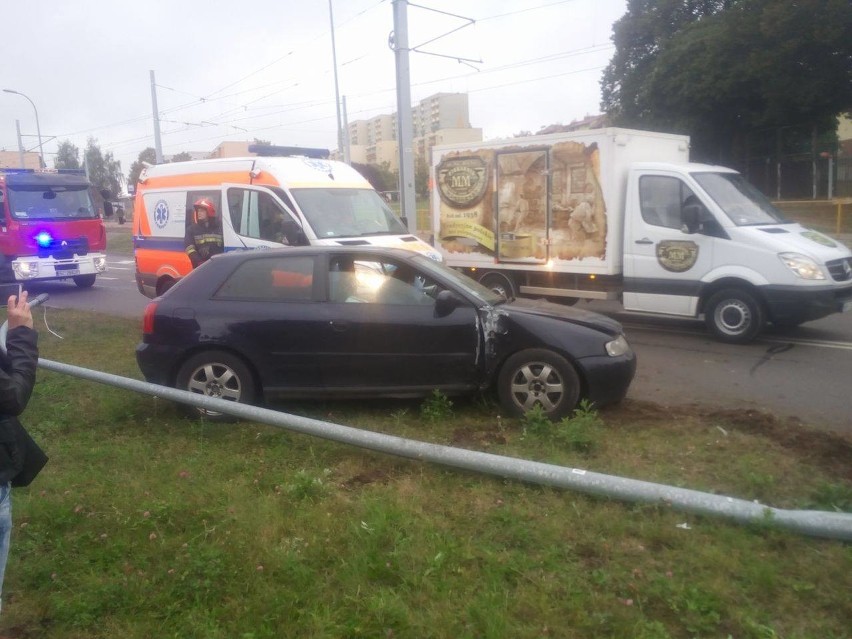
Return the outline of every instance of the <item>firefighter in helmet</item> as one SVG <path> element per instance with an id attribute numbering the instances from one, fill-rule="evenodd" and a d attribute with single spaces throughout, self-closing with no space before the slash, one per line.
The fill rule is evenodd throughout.
<path id="1" fill-rule="evenodd" d="M 224 244 L 221 229 L 216 216 L 215 206 L 210 199 L 204 197 L 197 200 L 193 205 L 194 217 L 194 222 L 187 227 L 185 238 L 185 249 L 194 269 L 205 262 L 211 257 L 224 251 Z"/>

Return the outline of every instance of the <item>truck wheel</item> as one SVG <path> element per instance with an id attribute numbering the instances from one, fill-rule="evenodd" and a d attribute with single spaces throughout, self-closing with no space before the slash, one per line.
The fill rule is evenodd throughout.
<path id="1" fill-rule="evenodd" d="M 740 344 L 752 341 L 764 327 L 766 319 L 764 310 L 760 302 L 750 293 L 743 289 L 722 289 L 710 297 L 705 308 L 705 319 L 708 329 L 723 342 Z"/>
<path id="2" fill-rule="evenodd" d="M 517 353 L 508 358 L 501 369 L 498 380 L 498 395 L 505 409 L 512 415 L 521 416 L 537 405 L 541 406 L 548 418 L 556 420 L 568 415 L 576 406 L 580 393 L 580 379 L 573 365 L 560 355 L 544 349 L 528 349 Z"/>
<path id="3" fill-rule="evenodd" d="M 211 350 L 198 353 L 189 358 L 181 367 L 176 378 L 176 387 L 193 393 L 246 404 L 251 403 L 255 397 L 255 385 L 251 372 L 241 359 L 234 355 L 223 351 Z M 233 416 L 185 404 L 180 405 L 188 415 L 219 422 L 235 421 Z"/>
<path id="4" fill-rule="evenodd" d="M 76 286 L 80 288 L 89 288 L 93 286 L 96 280 L 96 275 L 92 274 L 87 275 L 82 275 L 74 276 L 73 280 Z"/>
<path id="5" fill-rule="evenodd" d="M 516 296 L 515 286 L 511 277 L 502 273 L 493 272 L 489 272 L 479 278 L 479 283 L 490 289 L 495 293 L 502 296 L 508 300 L 514 299 Z"/>

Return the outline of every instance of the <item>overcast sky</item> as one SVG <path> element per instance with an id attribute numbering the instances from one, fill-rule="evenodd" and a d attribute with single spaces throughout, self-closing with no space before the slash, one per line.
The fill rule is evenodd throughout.
<path id="1" fill-rule="evenodd" d="M 31 0 L 4 3 L 4 59 L 0 87 L 25 93 L 37 107 L 47 165 L 52 167 L 58 142 L 69 140 L 83 150 L 89 136 L 96 138 L 102 150 L 120 160 L 125 175 L 143 148 L 154 147 L 150 71 L 155 71 L 164 155 L 193 151 L 208 152 L 224 140 L 268 139 L 274 144 L 336 148 L 335 82 L 328 0 L 133 0 Z M 412 104 L 436 92 L 468 92 L 472 127 L 481 127 L 487 140 L 599 113 L 601 72 L 612 56 L 611 26 L 625 12 L 626 0 L 419 0 L 408 5 L 409 46 L 452 57 L 410 53 Z M 387 44 L 394 24 L 391 0 L 332 0 L 339 94 L 346 97 L 348 121 L 396 111 L 395 57 Z M 18 150 L 15 120 L 19 120 L 26 149 L 38 150 L 34 109 L 22 96 L 0 93 L 0 150 Z M 449 36 L 424 44 L 461 26 Z"/>

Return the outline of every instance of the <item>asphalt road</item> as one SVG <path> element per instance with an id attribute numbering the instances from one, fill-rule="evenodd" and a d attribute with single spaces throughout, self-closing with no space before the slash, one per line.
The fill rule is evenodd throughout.
<path id="1" fill-rule="evenodd" d="M 770 329 L 758 340 L 746 346 L 725 345 L 714 340 L 704 331 L 703 323 L 692 320 L 674 320 L 625 314 L 616 303 L 590 302 L 579 306 L 608 314 L 622 322 L 639 360 L 638 372 L 627 397 L 673 406 L 696 404 L 709 407 L 758 410 L 782 417 L 796 417 L 809 426 L 852 435 L 852 313 L 836 315 L 787 331 Z M 135 285 L 133 259 L 129 256 L 109 255 L 107 271 L 91 289 L 78 289 L 71 281 L 31 285 L 30 295 L 47 291 L 50 295 L 47 308 L 72 308 L 140 319 L 149 300 L 139 293 Z"/>

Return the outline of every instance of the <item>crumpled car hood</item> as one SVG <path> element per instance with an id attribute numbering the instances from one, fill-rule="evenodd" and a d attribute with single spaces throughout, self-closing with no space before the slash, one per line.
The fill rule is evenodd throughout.
<path id="1" fill-rule="evenodd" d="M 515 299 L 511 301 L 496 307 L 497 313 L 504 313 L 510 317 L 514 315 L 536 315 L 554 317 L 616 336 L 624 332 L 620 322 L 595 312 L 550 302 L 545 300 Z"/>

